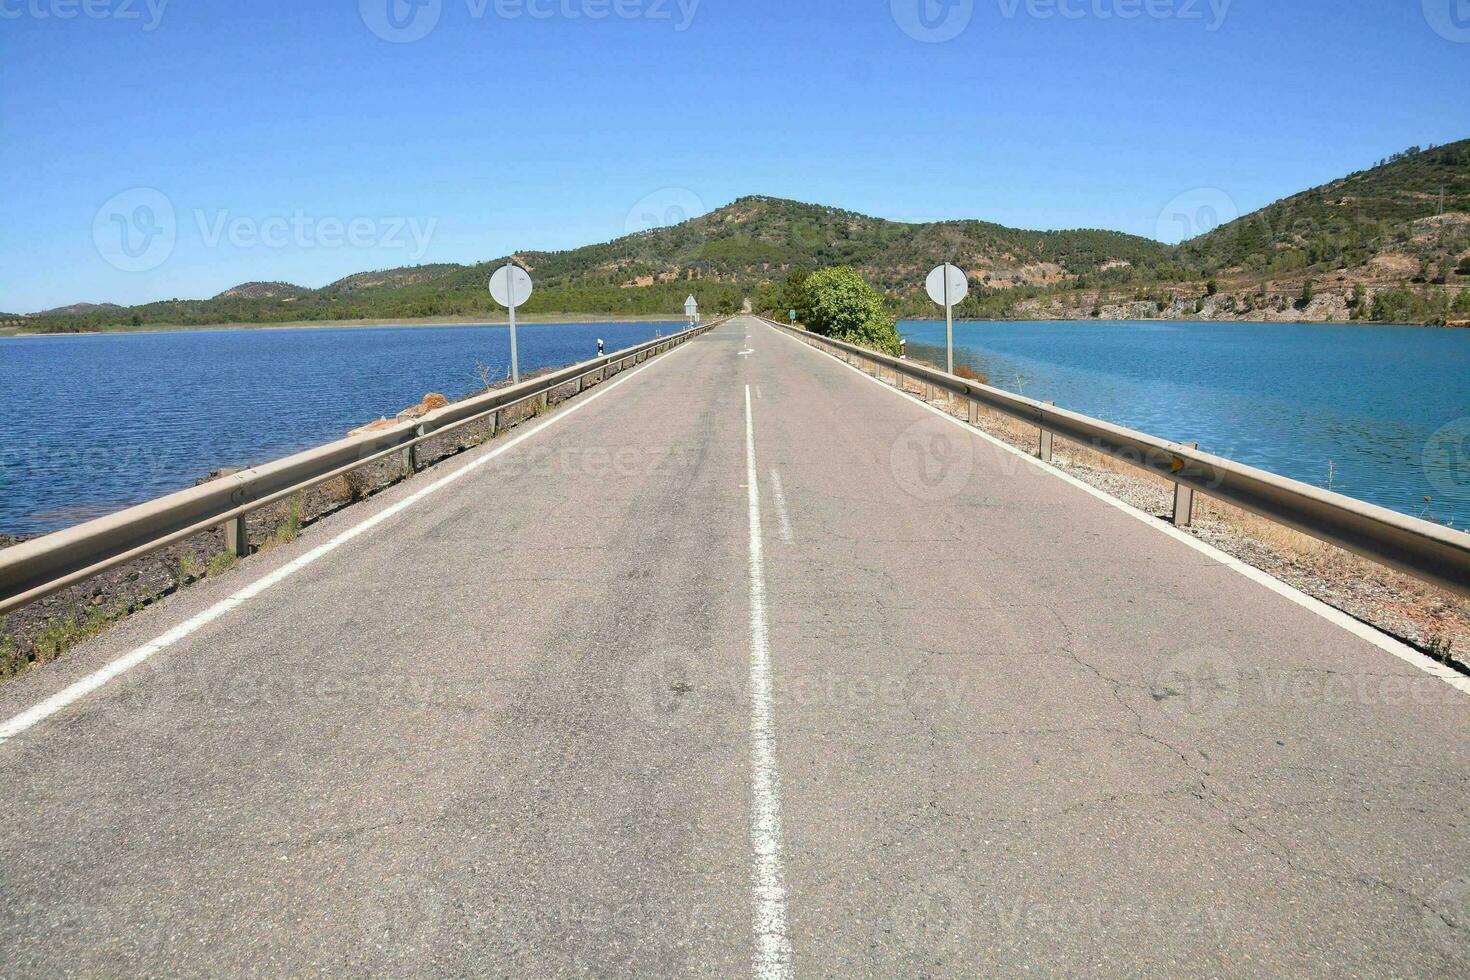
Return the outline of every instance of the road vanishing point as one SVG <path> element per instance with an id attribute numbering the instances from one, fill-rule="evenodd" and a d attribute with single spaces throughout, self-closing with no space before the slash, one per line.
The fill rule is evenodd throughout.
<path id="1" fill-rule="evenodd" d="M 133 616 L 63 660 L 0 686 L 0 959 L 7 975 L 1198 976 L 1470 976 L 1470 694 L 1367 629 L 751 317 L 738 317 L 505 435 L 324 520 L 301 538 Z"/>

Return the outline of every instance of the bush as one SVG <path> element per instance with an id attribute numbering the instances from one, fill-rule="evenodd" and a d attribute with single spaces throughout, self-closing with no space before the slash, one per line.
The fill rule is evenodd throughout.
<path id="1" fill-rule="evenodd" d="M 982 373 L 966 365 L 956 365 L 954 373 L 957 377 L 968 380 L 972 380 L 984 385 L 990 385 L 989 378 Z"/>
<path id="2" fill-rule="evenodd" d="M 1466 258 L 1461 259 L 1456 270 L 1457 274 L 1461 276 L 1470 276 L 1470 256 L 1464 257 Z"/>
<path id="3" fill-rule="evenodd" d="M 901 352 L 895 320 L 886 310 L 882 296 L 851 267 L 834 267 L 814 273 L 805 282 L 809 305 L 806 326 L 814 332 L 895 356 Z"/>

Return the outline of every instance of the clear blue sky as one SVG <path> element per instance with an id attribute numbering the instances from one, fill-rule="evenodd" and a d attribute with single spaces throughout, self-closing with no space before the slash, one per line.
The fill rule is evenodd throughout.
<path id="1" fill-rule="evenodd" d="M 0 165 L 7 205 L 0 229 L 0 312 L 29 312 L 66 303 L 209 296 L 240 281 L 281 279 L 316 287 L 348 273 L 421 261 L 478 261 L 517 249 L 571 247 L 620 236 L 642 212 L 715 207 L 752 192 L 830 204 L 901 220 L 976 217 L 1029 228 L 1104 227 L 1151 236 L 1179 194 L 1192 210 L 1220 199 L 1244 212 L 1409 146 L 1470 137 L 1470 0 L 1232 0 L 1115 0 L 884 0 L 698 0 L 614 0 L 381 0 L 167 0 L 40 0 L 0 0 Z M 160 191 L 177 227 L 174 247 L 140 257 L 137 272 L 105 240 L 139 215 L 137 191 L 99 217 L 110 200 L 137 187 Z M 970 20 L 951 41 L 922 43 L 921 3 L 940 34 Z M 164 217 L 149 211 L 129 234 L 150 233 Z M 369 27 L 398 38 L 433 24 L 422 39 L 394 44 Z M 338 241 L 356 219 L 356 241 Z"/>

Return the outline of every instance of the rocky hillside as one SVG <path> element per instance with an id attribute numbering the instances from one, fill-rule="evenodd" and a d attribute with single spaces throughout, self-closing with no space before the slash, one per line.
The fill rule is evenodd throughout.
<path id="1" fill-rule="evenodd" d="M 237 299 L 295 299 L 311 293 L 310 289 L 283 282 L 251 282 L 238 285 L 215 295 L 214 300 Z"/>
<path id="2" fill-rule="evenodd" d="M 761 302 L 792 271 L 847 263 L 860 269 L 900 315 L 933 315 L 934 309 L 922 292 L 923 275 L 941 259 L 956 261 L 972 276 L 972 296 L 959 310 L 965 316 L 1026 317 L 1142 316 L 1283 319 L 1364 319 L 1440 323 L 1470 317 L 1470 146 L 1470 141 L 1404 152 L 1367 171 L 1303 192 L 1174 247 L 1136 236 L 1103 230 L 1025 231 L 981 221 L 902 223 L 829 207 L 759 196 L 745 197 L 701 217 L 598 244 L 560 252 L 523 252 L 472 265 L 437 264 L 359 273 L 314 291 L 281 283 L 247 283 L 207 300 L 175 300 L 130 308 L 80 304 L 27 320 L 26 329 L 75 330 L 128 322 L 189 324 L 489 316 L 500 313 L 484 289 L 490 270 L 512 258 L 532 270 L 538 283 L 526 313 L 677 314 L 691 291 L 710 312 L 733 312 L 747 296 Z"/>

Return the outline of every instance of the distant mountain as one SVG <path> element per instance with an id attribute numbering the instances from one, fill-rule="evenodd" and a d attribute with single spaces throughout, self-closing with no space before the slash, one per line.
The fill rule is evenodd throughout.
<path id="1" fill-rule="evenodd" d="M 350 293 L 381 289 L 398 289 L 434 281 L 467 267 L 455 264 L 436 264 L 360 273 L 349 276 L 330 284 L 322 289 L 323 293 Z"/>
<path id="2" fill-rule="evenodd" d="M 1284 199 L 1185 243 L 1179 251 L 1186 260 L 1200 266 L 1233 268 L 1265 274 L 1276 271 L 1294 272 L 1305 267 L 1357 267 L 1388 256 L 1410 256 L 1416 269 L 1422 256 L 1437 259 L 1442 251 L 1466 248 L 1465 234 L 1470 221 L 1470 144 L 1470 140 L 1429 150 L 1413 149 L 1377 166 Z M 1379 261 L 1380 266 L 1394 266 L 1401 263 Z"/>
<path id="3" fill-rule="evenodd" d="M 110 303 L 97 304 L 82 302 L 43 311 L 34 315 L 36 317 L 70 317 L 109 316 L 126 311 L 125 307 Z"/>
<path id="4" fill-rule="evenodd" d="M 231 299 L 293 299 L 310 294 L 313 290 L 283 282 L 249 282 L 235 286 L 216 295 L 214 300 Z"/>
<path id="5" fill-rule="evenodd" d="M 776 284 L 793 270 L 852 264 L 885 293 L 893 310 L 901 315 L 934 315 L 921 283 L 928 269 L 946 258 L 968 269 L 973 287 L 960 315 L 1006 317 L 1173 317 L 1438 321 L 1470 315 L 1470 149 L 1469 140 L 1448 146 L 1405 152 L 1373 168 L 1285 199 L 1178 246 L 1106 230 L 1025 231 L 977 220 L 913 223 L 891 221 L 841 209 L 763 196 L 747 196 L 703 216 L 595 245 L 559 252 L 528 251 L 472 265 L 436 264 L 357 273 L 315 291 L 280 283 L 246 283 L 209 300 L 174 300 L 129 308 L 83 304 L 37 315 L 27 328 L 70 331 L 138 318 L 144 323 L 210 323 L 499 316 L 484 285 L 492 269 L 512 258 L 534 272 L 537 288 L 525 309 L 527 313 L 678 314 L 691 291 L 707 311 L 735 311 L 746 296 L 767 303 Z"/>

